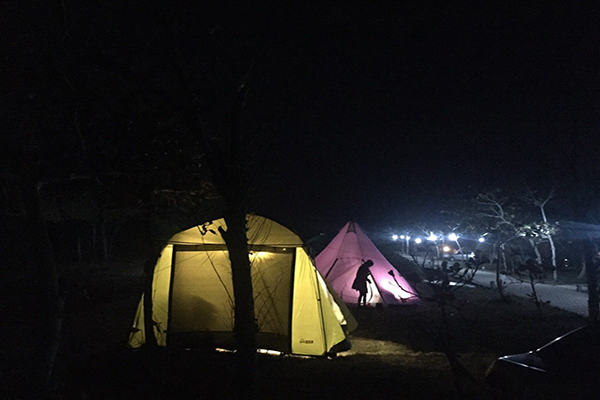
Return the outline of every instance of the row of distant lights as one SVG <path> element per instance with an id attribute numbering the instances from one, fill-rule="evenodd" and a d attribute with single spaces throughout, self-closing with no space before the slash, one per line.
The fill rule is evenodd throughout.
<path id="1" fill-rule="evenodd" d="M 399 239 L 409 241 L 411 238 L 411 236 L 405 235 L 398 235 L 394 234 L 391 239 L 395 241 Z M 459 235 L 458 235 L 454 233 L 450 233 L 447 237 L 449 241 L 456 241 L 459 239 Z M 426 240 L 431 241 L 436 241 L 442 238 L 432 233 L 426 238 Z M 414 242 L 418 244 L 422 243 L 423 239 L 419 237 L 418 237 L 414 239 Z M 485 242 L 485 238 L 483 237 L 479 237 L 478 240 L 481 243 Z"/>

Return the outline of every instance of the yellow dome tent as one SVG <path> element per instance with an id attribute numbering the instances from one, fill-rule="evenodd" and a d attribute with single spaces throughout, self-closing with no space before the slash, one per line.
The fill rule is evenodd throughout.
<path id="1" fill-rule="evenodd" d="M 259 348 L 291 354 L 321 356 L 348 349 L 345 333 L 356 327 L 356 322 L 344 304 L 333 295 L 303 248 L 301 239 L 293 232 L 272 220 L 256 215 L 247 215 L 247 233 L 255 306 L 255 316 L 258 324 L 257 343 Z M 234 303 L 231 267 L 226 244 L 219 231 L 219 227 L 226 229 L 224 218 L 196 226 L 174 235 L 163 249 L 154 269 L 152 293 L 152 308 L 155 336 L 159 345 L 176 348 L 216 347 L 233 348 Z M 143 299 L 142 295 L 129 339 L 129 346 L 136 348 L 145 344 Z"/>

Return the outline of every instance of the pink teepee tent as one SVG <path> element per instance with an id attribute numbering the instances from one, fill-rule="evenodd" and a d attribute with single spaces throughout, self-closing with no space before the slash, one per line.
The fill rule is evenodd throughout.
<path id="1" fill-rule="evenodd" d="M 370 274 L 368 286 L 367 305 L 374 305 L 378 303 L 388 305 L 396 305 L 415 304 L 420 302 L 415 291 L 411 286 L 399 273 L 381 253 L 359 226 L 353 222 L 348 222 L 320 254 L 315 259 L 316 265 L 321 274 L 345 303 L 357 304 L 358 292 L 352 288 L 358 269 L 365 261 L 370 260 L 374 263 L 370 268 Z"/>

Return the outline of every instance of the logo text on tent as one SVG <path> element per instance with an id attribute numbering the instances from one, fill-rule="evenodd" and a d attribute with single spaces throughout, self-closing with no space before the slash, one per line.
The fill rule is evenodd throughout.
<path id="1" fill-rule="evenodd" d="M 310 339 L 300 339 L 300 341 L 298 342 L 305 344 L 313 344 L 314 342 L 314 340 Z"/>

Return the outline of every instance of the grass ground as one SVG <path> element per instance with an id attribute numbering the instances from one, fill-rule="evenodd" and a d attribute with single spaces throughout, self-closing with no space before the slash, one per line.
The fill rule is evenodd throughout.
<path id="1" fill-rule="evenodd" d="M 501 394 L 489 392 L 483 381 L 486 368 L 493 359 L 501 355 L 526 351 L 545 343 L 555 337 L 585 323 L 584 318 L 548 306 L 544 308 L 543 317 L 539 317 L 533 304 L 523 299 L 514 299 L 508 304 L 498 300 L 496 292 L 482 288 L 464 288 L 458 291 L 454 303 L 459 307 L 448 311 L 448 325 L 443 325 L 441 312 L 435 303 L 425 303 L 419 306 L 380 309 L 366 308 L 352 309 L 360 327 L 349 335 L 354 347 L 334 359 L 260 355 L 258 359 L 258 399 L 378 398 L 383 399 L 499 399 Z M 67 276 L 75 288 L 71 297 L 64 323 L 63 340 L 57 374 L 65 385 L 58 399 L 172 399 L 176 398 L 225 399 L 234 397 L 234 355 L 229 353 L 163 352 L 152 354 L 129 351 L 124 345 L 137 303 L 141 281 L 135 265 L 122 266 L 82 270 L 75 268 Z M 3 298 L 2 311 L 9 322 L 0 337 L 5 345 L 1 353 L 0 376 L 4 379 L 17 379 L 23 373 L 30 347 L 27 332 L 31 325 L 23 308 L 25 303 L 14 298 Z M 460 357 L 460 361 L 473 379 L 464 381 L 462 393 L 457 390 L 447 358 L 438 345 L 441 337 Z M 2 399 L 20 398 L 15 385 L 4 383 Z"/>

